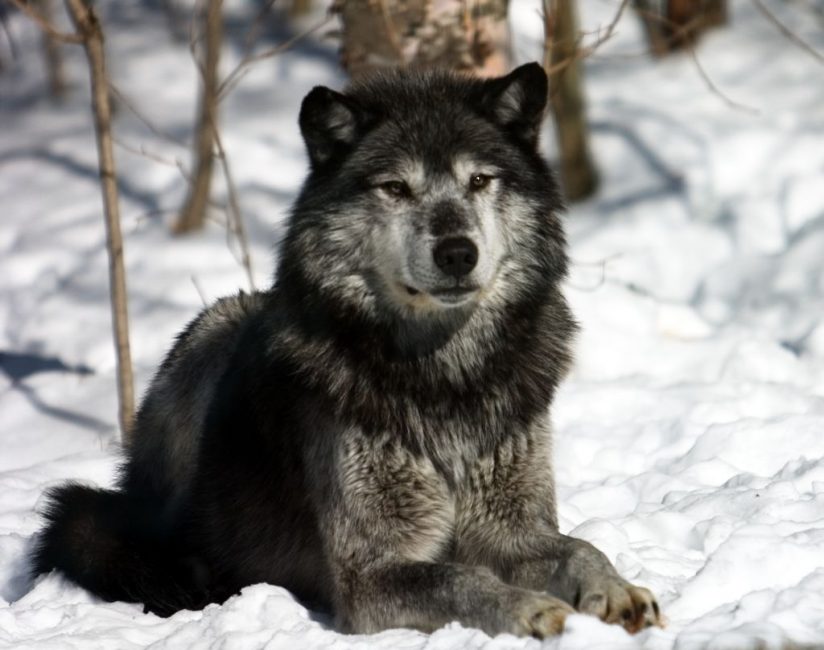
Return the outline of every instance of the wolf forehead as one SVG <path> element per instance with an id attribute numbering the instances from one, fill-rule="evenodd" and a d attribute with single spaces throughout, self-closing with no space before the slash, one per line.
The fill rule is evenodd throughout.
<path id="1" fill-rule="evenodd" d="M 323 167 L 336 167 L 352 154 L 368 153 L 369 161 L 377 168 L 396 165 L 400 161 L 418 161 L 426 166 L 428 174 L 454 171 L 456 154 L 462 153 L 480 158 L 492 165 L 506 165 L 514 155 L 523 154 L 533 158 L 546 97 L 547 85 L 545 73 L 538 64 L 526 64 L 505 77 L 487 80 L 438 69 L 425 71 L 396 69 L 376 72 L 353 83 L 342 93 L 323 87 L 316 87 L 305 98 L 301 109 L 300 124 L 314 172 L 323 171 Z M 367 140 L 369 146 L 356 146 Z"/>

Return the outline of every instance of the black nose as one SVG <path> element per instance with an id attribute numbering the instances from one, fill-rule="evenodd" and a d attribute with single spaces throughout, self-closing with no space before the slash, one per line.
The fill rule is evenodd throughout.
<path id="1" fill-rule="evenodd" d="M 456 278 L 464 276 L 471 272 L 476 266 L 478 259 L 478 249 L 472 241 L 464 236 L 442 240 L 435 248 L 433 254 L 435 263 L 443 272 Z"/>

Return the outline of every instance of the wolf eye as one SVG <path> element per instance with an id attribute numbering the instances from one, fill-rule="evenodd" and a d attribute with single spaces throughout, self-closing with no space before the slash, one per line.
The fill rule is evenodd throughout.
<path id="1" fill-rule="evenodd" d="M 410 196 L 411 192 L 407 184 L 402 181 L 388 181 L 381 184 L 379 187 L 391 196 L 398 198 L 404 198 Z"/>
<path id="2" fill-rule="evenodd" d="M 470 178 L 470 182 L 469 184 L 470 190 L 475 191 L 483 189 L 488 186 L 492 178 L 493 177 L 483 174 L 475 174 Z"/>

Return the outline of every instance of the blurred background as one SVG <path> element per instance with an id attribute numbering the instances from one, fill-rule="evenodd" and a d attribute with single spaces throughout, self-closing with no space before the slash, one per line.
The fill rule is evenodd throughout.
<path id="1" fill-rule="evenodd" d="M 671 626 L 632 638 L 592 621 L 573 620 L 563 642 L 588 647 L 710 648 L 723 647 L 810 648 L 824 645 L 824 155 L 824 3 L 819 0 L 277 0 L 158 0 L 85 3 L 78 0 L 0 0 L 0 542 L 0 642 L 16 647 L 177 647 L 186 644 L 297 647 L 426 647 L 428 637 L 405 631 L 359 641 L 336 635 L 276 586 L 251 589 L 226 607 L 159 620 L 121 604 L 100 604 L 53 576 L 32 585 L 26 576 L 25 550 L 39 524 L 38 506 L 43 487 L 68 478 L 111 485 L 133 407 L 175 335 L 203 306 L 220 296 L 270 285 L 283 223 L 308 167 L 296 120 L 302 97 L 316 84 L 340 89 L 352 78 L 384 65 L 445 66 L 472 74 L 497 75 L 527 61 L 540 61 L 550 76 L 550 101 L 541 145 L 565 190 L 572 273 L 564 289 L 582 326 L 575 368 L 554 403 L 561 527 L 602 547 L 625 576 L 658 592 Z M 499 647 L 471 631 L 447 628 L 433 635 L 440 647 Z M 109 265 L 118 258 L 115 223 L 122 232 L 122 272 Z"/>

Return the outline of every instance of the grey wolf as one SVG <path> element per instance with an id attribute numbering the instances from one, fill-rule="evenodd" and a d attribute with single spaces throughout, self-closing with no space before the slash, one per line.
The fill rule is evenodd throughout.
<path id="1" fill-rule="evenodd" d="M 69 484 L 51 491 L 46 525 L 32 557 L 35 574 L 55 570 L 104 599 L 134 601 L 161 615 L 224 600 L 248 584 L 266 582 L 285 586 L 312 607 L 330 609 L 340 630 L 364 633 L 402 625 L 430 631 L 454 620 L 486 631 L 543 637 L 561 632 L 566 616 L 577 609 L 633 631 L 660 622 L 658 605 L 649 590 L 628 584 L 592 544 L 559 533 L 551 459 L 550 403 L 571 362 L 571 344 L 576 327 L 559 286 L 568 268 L 559 191 L 537 144 L 548 84 L 540 65 L 528 64 L 499 79 L 481 80 L 441 71 L 380 73 L 339 92 L 317 86 L 303 101 L 299 119 L 311 166 L 281 242 L 276 280 L 271 291 L 225 298 L 203 311 L 179 336 L 143 399 L 120 479 L 113 491 Z"/>

